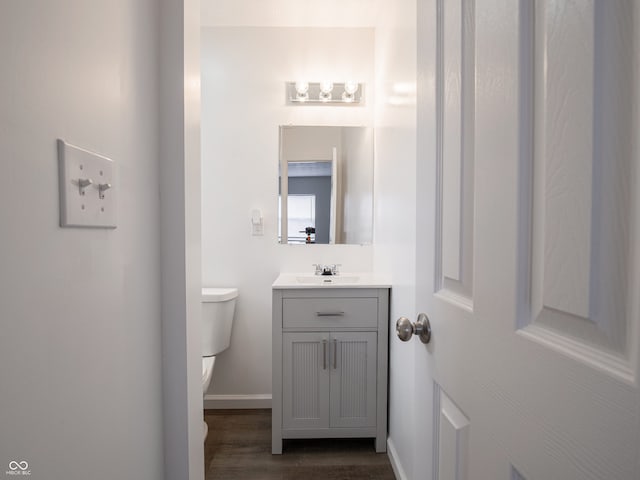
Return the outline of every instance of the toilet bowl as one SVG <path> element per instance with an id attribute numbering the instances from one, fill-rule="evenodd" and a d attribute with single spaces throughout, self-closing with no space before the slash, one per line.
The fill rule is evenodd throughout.
<path id="1" fill-rule="evenodd" d="M 212 379 L 213 369 L 215 362 L 216 357 L 214 355 L 209 357 L 202 357 L 202 382 L 203 394 L 206 394 Z M 207 437 L 208 431 L 208 426 L 206 422 L 204 422 L 203 431 L 203 441 L 205 441 Z"/>
<path id="2" fill-rule="evenodd" d="M 208 357 L 202 357 L 202 385 L 203 391 L 205 394 L 208 390 L 211 380 L 216 357 L 214 356 Z"/>
<path id="3" fill-rule="evenodd" d="M 202 288 L 202 378 L 203 396 L 207 391 L 211 382 L 216 356 L 229 347 L 236 300 L 239 291 L 235 288 L 207 288 Z M 203 433 L 204 440 L 206 440 L 208 429 L 206 422 L 204 422 Z"/>

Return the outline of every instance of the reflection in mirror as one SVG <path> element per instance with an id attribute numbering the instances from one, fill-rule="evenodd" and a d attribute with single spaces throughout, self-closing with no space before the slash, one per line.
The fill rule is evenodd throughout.
<path id="1" fill-rule="evenodd" d="M 279 243 L 300 244 L 370 244 L 372 240 L 373 202 L 373 129 L 364 127 L 313 126 L 280 126 L 279 194 Z"/>

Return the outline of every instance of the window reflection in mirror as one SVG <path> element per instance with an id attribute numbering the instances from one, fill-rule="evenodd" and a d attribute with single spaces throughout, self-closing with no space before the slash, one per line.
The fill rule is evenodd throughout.
<path id="1" fill-rule="evenodd" d="M 288 243 L 316 243 L 315 233 L 316 217 L 316 194 L 292 194 L 291 189 L 288 198 L 288 221 L 287 225 L 288 235 Z M 279 218 L 281 218 L 281 196 L 279 196 Z M 281 227 L 279 224 L 279 239 L 282 239 Z M 290 182 L 290 189 L 292 186 L 292 182 Z"/>
<path id="2" fill-rule="evenodd" d="M 372 240 L 373 200 L 373 129 L 364 127 L 313 126 L 280 126 L 279 200 L 279 243 L 300 244 L 370 244 Z"/>

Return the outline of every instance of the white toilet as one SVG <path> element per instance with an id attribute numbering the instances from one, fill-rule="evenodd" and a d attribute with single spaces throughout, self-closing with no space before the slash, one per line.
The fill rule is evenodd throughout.
<path id="1" fill-rule="evenodd" d="M 236 300 L 238 293 L 237 288 L 202 288 L 202 378 L 203 396 L 207 391 L 211 382 L 216 356 L 229 347 Z M 208 429 L 205 421 L 203 434 L 205 441 Z"/>

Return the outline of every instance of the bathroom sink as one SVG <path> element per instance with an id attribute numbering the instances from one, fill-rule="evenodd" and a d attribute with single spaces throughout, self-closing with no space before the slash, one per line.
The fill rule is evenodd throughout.
<path id="1" fill-rule="evenodd" d="M 348 289 L 359 288 L 390 288 L 391 284 L 388 278 L 370 273 L 346 273 L 333 276 L 326 275 L 317 275 L 306 273 L 281 273 L 272 285 L 273 289 L 310 289 L 327 287 Z"/>
<path id="2" fill-rule="evenodd" d="M 344 276 L 340 275 L 336 276 L 312 275 L 305 276 L 296 276 L 296 282 L 300 284 L 307 285 L 335 285 L 354 284 L 358 282 L 359 278 L 358 276 Z"/>

